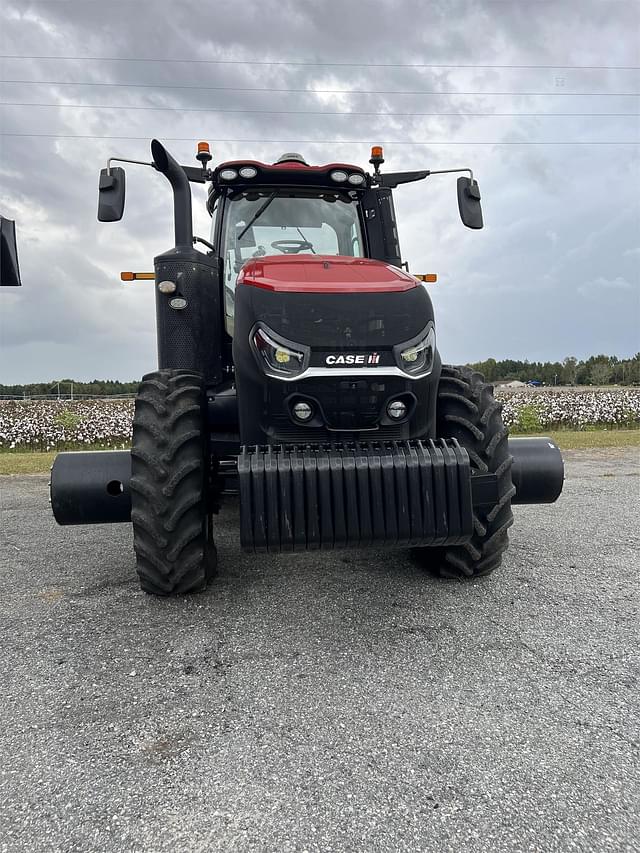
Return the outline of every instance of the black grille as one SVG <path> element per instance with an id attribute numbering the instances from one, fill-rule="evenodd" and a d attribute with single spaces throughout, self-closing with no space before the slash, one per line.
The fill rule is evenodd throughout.
<path id="1" fill-rule="evenodd" d="M 297 341 L 313 347 L 333 349 L 353 348 L 372 349 L 387 348 L 417 335 L 434 316 L 426 291 L 422 288 L 413 288 L 404 292 L 394 293 L 343 293 L 338 295 L 317 293 L 276 293 L 256 289 L 252 297 L 253 316 L 263 321 L 276 332 L 293 341 Z"/>
<path id="2" fill-rule="evenodd" d="M 322 442 L 368 440 L 401 440 L 407 438 L 409 434 L 409 424 L 398 424 L 382 425 L 365 433 L 342 431 L 335 431 L 322 427 L 308 427 L 296 426 L 286 414 L 274 416 L 266 431 L 272 443 L 287 442 L 304 444 Z"/>
<path id="3" fill-rule="evenodd" d="M 376 426 L 385 400 L 394 392 L 388 386 L 395 384 L 382 381 L 374 383 L 368 378 L 357 380 L 324 379 L 320 381 L 310 380 L 299 386 L 301 393 L 318 399 L 322 407 L 329 426 L 339 429 L 362 429 Z"/>
<path id="4" fill-rule="evenodd" d="M 308 379 L 298 383 L 290 383 L 286 387 L 272 386 L 270 390 L 269 422 L 277 425 L 278 433 L 287 426 L 295 428 L 288 417 L 286 399 L 292 397 L 309 398 L 318 402 L 330 437 L 332 430 L 353 431 L 377 429 L 376 437 L 400 438 L 409 437 L 403 425 L 380 425 L 385 405 L 390 398 L 407 394 L 409 382 L 400 378 L 380 376 L 380 380 L 370 376 L 361 379 L 353 378 L 344 379 L 328 376 L 317 379 Z M 311 428 L 303 428 L 303 432 L 308 434 Z M 324 435 L 318 435 L 317 440 L 324 440 Z"/>
<path id="5" fill-rule="evenodd" d="M 296 340 L 325 348 L 329 351 L 341 350 L 345 347 L 375 348 L 390 347 L 402 340 L 404 336 L 410 337 L 414 327 L 406 311 L 389 312 L 388 308 L 378 311 L 364 310 L 359 306 L 357 312 L 347 314 L 341 305 L 334 306 L 325 302 L 319 310 L 311 310 L 303 313 L 288 323 L 278 315 L 265 317 L 265 322 L 280 330 L 292 340 Z"/>

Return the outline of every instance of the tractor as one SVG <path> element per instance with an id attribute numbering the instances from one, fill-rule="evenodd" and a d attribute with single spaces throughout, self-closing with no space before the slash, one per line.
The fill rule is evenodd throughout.
<path id="1" fill-rule="evenodd" d="M 132 522 L 137 571 L 142 591 L 161 596 L 201 592 L 216 573 L 215 517 L 227 495 L 240 495 L 239 541 L 244 551 L 273 553 L 318 549 L 407 547 L 437 576 L 476 578 L 497 569 L 507 546 L 513 503 L 553 503 L 563 489 L 563 461 L 557 446 L 548 438 L 509 439 L 493 389 L 472 368 L 443 365 L 438 352 L 434 311 L 424 281 L 434 277 L 411 275 L 402 259 L 392 193 L 399 185 L 457 172 L 457 199 L 462 223 L 473 230 L 483 226 L 479 186 L 470 169 L 382 172 L 383 148 L 373 146 L 369 171 L 351 164 L 309 165 L 299 153 L 286 153 L 273 163 L 234 159 L 212 168 L 208 143 L 198 143 L 197 166 L 181 166 L 158 140 L 152 140 L 150 163 L 112 157 L 100 174 L 98 220 L 120 221 L 125 207 L 125 171 L 113 162 L 144 164 L 165 177 L 173 190 L 175 246 L 154 258 L 154 273 L 122 273 L 123 280 L 151 279 L 155 285 L 158 369 L 143 376 L 136 398 L 131 451 L 58 453 L 51 472 L 51 504 L 59 524 Z M 208 184 L 207 207 L 212 223 L 209 239 L 193 235 L 191 183 Z"/>

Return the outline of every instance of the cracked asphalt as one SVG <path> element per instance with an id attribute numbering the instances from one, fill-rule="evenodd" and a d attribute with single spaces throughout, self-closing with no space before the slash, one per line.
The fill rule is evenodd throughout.
<path id="1" fill-rule="evenodd" d="M 510 548 L 501 572 L 472 583 L 442 582 L 425 575 L 405 551 L 338 552 L 249 557 L 237 547 L 237 506 L 227 506 L 217 522 L 221 574 L 207 593 L 182 600 L 155 600 L 137 591 L 129 525 L 59 529 L 49 515 L 45 477 L 0 478 L 0 850 L 5 851 L 547 851 L 636 851 L 640 849 L 638 638 L 640 459 L 638 449 L 567 453 L 566 491 L 557 506 L 517 507 Z"/>

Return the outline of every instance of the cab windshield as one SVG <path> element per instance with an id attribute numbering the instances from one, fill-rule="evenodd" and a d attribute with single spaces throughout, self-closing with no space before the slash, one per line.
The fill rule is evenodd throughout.
<path id="1" fill-rule="evenodd" d="M 348 192 L 324 191 L 320 193 L 306 193 L 279 190 L 235 193 L 228 197 L 224 206 L 224 219 L 220 252 L 224 262 L 225 294 L 225 310 L 227 330 L 232 335 L 236 284 L 238 273 L 247 260 L 269 255 L 298 254 L 336 255 L 362 257 L 364 249 L 356 199 L 351 197 Z"/>

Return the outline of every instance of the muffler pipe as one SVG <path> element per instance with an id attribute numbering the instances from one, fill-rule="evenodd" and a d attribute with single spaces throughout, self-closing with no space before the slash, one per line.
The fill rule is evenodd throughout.
<path id="1" fill-rule="evenodd" d="M 189 181 L 183 168 L 157 139 L 153 139 L 151 143 L 151 150 L 154 167 L 168 178 L 173 190 L 174 200 L 174 215 L 175 243 L 176 247 L 183 246 L 193 247 L 192 199 Z"/>
<path id="2" fill-rule="evenodd" d="M 562 491 L 564 480 L 564 464 L 560 450 L 552 439 L 547 437 L 520 437 L 508 439 L 509 451 L 513 458 L 512 473 L 512 480 L 517 492 L 512 500 L 512 504 L 534 504 L 551 503 L 557 500 Z"/>

